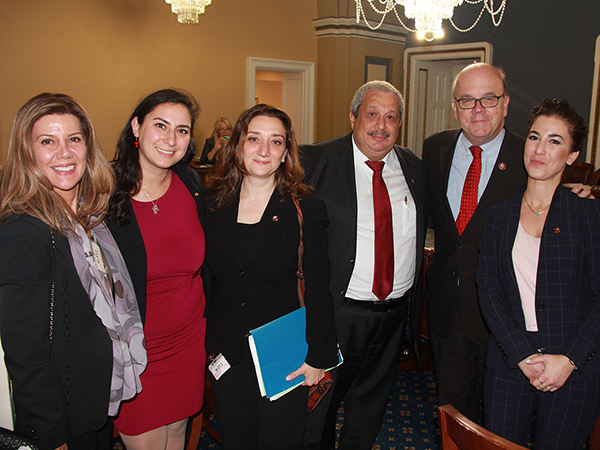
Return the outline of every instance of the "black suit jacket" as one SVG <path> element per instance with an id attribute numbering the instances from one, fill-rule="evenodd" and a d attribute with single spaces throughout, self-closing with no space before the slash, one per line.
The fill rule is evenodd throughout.
<path id="1" fill-rule="evenodd" d="M 425 165 L 430 191 L 431 211 L 435 236 L 435 255 L 428 268 L 428 319 L 432 331 L 441 336 L 447 336 L 450 323 L 451 311 L 460 308 L 464 330 L 472 341 L 485 344 L 489 333 L 480 312 L 475 281 L 475 273 L 479 256 L 479 245 L 484 220 L 490 207 L 514 195 L 518 187 L 526 178 L 523 161 L 524 139 L 507 131 L 497 161 L 483 195 L 473 215 L 462 234 L 459 235 L 447 197 L 448 180 L 456 144 L 461 131 L 457 129 L 435 134 L 426 139 L 423 145 L 423 161 Z"/>
<path id="2" fill-rule="evenodd" d="M 41 450 L 52 450 L 65 443 L 70 436 L 100 430 L 107 421 L 109 398 L 113 363 L 112 344 L 106 329 L 92 307 L 89 296 L 82 285 L 74 265 L 68 240 L 57 232 L 51 237 L 50 227 L 38 219 L 27 215 L 12 215 L 0 226 L 0 328 L 7 369 L 12 380 L 16 414 L 15 430 L 27 436 L 35 435 Z M 53 320 L 50 315 L 53 282 L 54 299 Z M 52 343 L 48 336 L 52 327 Z"/>
<path id="3" fill-rule="evenodd" d="M 524 187 L 511 199 L 492 208 L 485 222 L 481 244 L 481 253 L 477 276 L 481 308 L 493 338 L 489 340 L 486 356 L 486 365 L 499 371 L 511 374 L 516 377 L 523 376 L 517 366 L 519 362 L 537 352 L 538 345 L 545 347 L 548 354 L 564 354 L 577 364 L 578 370 L 573 373 L 581 379 L 600 375 L 600 358 L 597 352 L 600 345 L 600 229 L 600 201 L 579 198 L 558 185 L 542 233 L 537 275 L 535 301 L 540 344 L 536 344 L 526 330 L 524 316 L 512 258 L 512 250 L 519 222 Z"/>
<path id="4" fill-rule="evenodd" d="M 357 214 L 357 204 L 352 139 L 352 134 L 329 141 L 302 147 L 304 164 L 306 171 L 306 182 L 314 186 L 319 196 L 325 201 L 330 222 L 328 230 L 330 259 L 332 263 L 330 288 L 334 298 L 336 310 L 340 308 L 353 271 L 356 252 Z M 408 332 L 414 346 L 414 339 L 419 337 L 423 307 L 423 292 L 422 273 L 425 232 L 429 208 L 425 172 L 421 161 L 409 150 L 395 145 L 394 151 L 398 158 L 411 193 L 417 208 L 416 274 L 410 313 L 411 317 L 412 329 Z"/>
<path id="5" fill-rule="evenodd" d="M 210 137 L 206 139 L 201 156 L 200 164 L 204 165 L 215 164 L 215 159 L 211 160 L 208 159 L 208 153 L 214 149 L 215 145 L 215 139 L 212 137 Z"/>
<path id="6" fill-rule="evenodd" d="M 130 201 L 129 225 L 119 226 L 112 220 L 107 220 L 107 224 L 120 249 L 132 279 L 142 319 L 144 322 L 146 309 L 147 258 L 143 238 Z M 201 223 L 204 228 L 205 217 L 201 194 L 202 188 L 200 177 L 197 172 L 190 168 L 184 163 L 180 162 L 171 168 L 181 180 L 194 198 Z M 202 271 L 204 290 L 208 302 L 210 295 L 210 273 L 204 263 Z"/>
<path id="7" fill-rule="evenodd" d="M 209 355 L 222 353 L 230 364 L 238 364 L 243 347 L 247 345 L 247 334 L 250 330 L 295 310 L 300 307 L 297 288 L 298 249 L 300 237 L 300 230 L 295 206 L 289 197 L 282 202 L 282 196 L 277 189 L 273 193 L 260 221 L 256 226 L 246 259 L 241 259 L 237 237 L 237 221 L 239 202 L 239 192 L 230 204 L 207 214 L 205 231 L 207 244 L 206 259 L 213 277 L 212 298 L 207 311 L 206 349 Z M 312 194 L 299 202 L 304 217 L 303 230 L 304 252 L 303 263 L 307 327 L 306 336 L 309 349 L 305 362 L 313 367 L 328 368 L 337 364 L 337 340 L 333 316 L 333 303 L 328 289 L 329 275 L 329 262 L 327 250 L 327 213 L 322 201 Z"/>

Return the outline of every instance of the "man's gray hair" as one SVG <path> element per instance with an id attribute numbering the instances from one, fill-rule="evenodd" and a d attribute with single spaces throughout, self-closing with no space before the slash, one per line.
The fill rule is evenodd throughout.
<path id="1" fill-rule="evenodd" d="M 364 95 L 370 91 L 378 91 L 395 94 L 397 96 L 399 105 L 399 116 L 400 122 L 403 118 L 404 106 L 404 101 L 400 92 L 391 84 L 385 81 L 375 80 L 364 84 L 357 90 L 352 101 L 351 108 L 351 112 L 354 117 L 357 117 L 359 109 L 363 102 Z"/>

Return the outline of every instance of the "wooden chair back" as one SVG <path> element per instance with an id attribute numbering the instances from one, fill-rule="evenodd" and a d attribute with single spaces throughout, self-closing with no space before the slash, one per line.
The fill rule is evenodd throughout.
<path id="1" fill-rule="evenodd" d="M 442 446 L 442 450 L 526 450 L 526 448 L 511 442 L 491 432 L 476 424 L 467 418 L 450 405 L 438 407 L 438 414 Z"/>

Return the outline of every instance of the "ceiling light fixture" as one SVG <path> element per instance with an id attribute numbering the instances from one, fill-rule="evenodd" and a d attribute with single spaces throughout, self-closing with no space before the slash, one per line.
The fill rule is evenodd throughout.
<path id="1" fill-rule="evenodd" d="M 494 0 L 377 0 L 383 9 L 380 9 L 374 4 L 376 0 L 367 0 L 372 9 L 383 17 L 376 26 L 372 26 L 367 19 L 361 0 L 355 0 L 356 6 L 356 20 L 359 24 L 361 16 L 370 29 L 378 29 L 382 24 L 387 14 L 393 11 L 400 24 L 409 31 L 417 33 L 418 38 L 430 41 L 436 38 L 443 37 L 442 20 L 447 18 L 454 28 L 461 32 L 467 32 L 473 29 L 477 24 L 486 10 L 490 13 L 494 26 L 499 26 L 503 18 L 507 0 L 501 0 L 500 6 L 494 11 Z M 470 4 L 484 3 L 476 20 L 470 27 L 463 29 L 457 27 L 452 18 L 455 7 L 460 5 L 464 2 Z M 405 16 L 410 19 L 414 19 L 415 29 L 412 29 L 404 24 L 396 9 L 397 5 L 403 5 Z"/>
<path id="2" fill-rule="evenodd" d="M 204 14 L 205 10 L 205 7 L 211 4 L 211 0 L 165 0 L 166 4 L 171 4 L 171 8 L 173 13 L 178 15 L 178 21 L 182 24 L 198 24 L 198 14 Z"/>

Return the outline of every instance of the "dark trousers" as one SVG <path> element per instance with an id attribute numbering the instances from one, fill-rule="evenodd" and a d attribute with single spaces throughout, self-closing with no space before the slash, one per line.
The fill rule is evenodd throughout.
<path id="1" fill-rule="evenodd" d="M 486 368 L 484 380 L 484 390 L 483 407 L 485 428 L 507 439 L 523 446 L 527 446 L 527 435 L 531 427 L 532 420 L 535 414 L 534 435 L 534 450 L 580 450 L 586 441 L 600 413 L 600 376 L 579 381 L 577 373 L 573 373 L 564 385 L 555 392 L 541 392 L 531 386 L 528 379 L 519 371 L 520 377 L 514 378 L 505 373 Z"/>
<path id="2" fill-rule="evenodd" d="M 67 443 L 69 450 L 107 450 L 111 449 L 112 436 L 113 432 L 113 423 L 112 418 L 108 418 L 106 423 L 103 428 L 95 432 L 91 432 L 80 435 L 72 435 Z"/>
<path id="3" fill-rule="evenodd" d="M 353 300 L 345 299 L 336 317 L 336 324 L 341 352 L 345 362 L 332 373 L 334 383 L 323 429 L 321 444 L 322 449 L 333 449 L 335 445 L 336 432 L 335 428 L 337 411 L 342 400 L 344 401 L 344 420 L 338 449 L 371 449 L 379 431 L 393 383 L 405 333 L 408 305 L 406 301 L 391 311 L 373 311 L 356 306 Z"/>
<path id="4" fill-rule="evenodd" d="M 460 315 L 460 310 L 457 306 L 452 316 L 447 319 L 452 324 L 450 333 L 446 336 L 440 336 L 430 329 L 430 341 L 436 376 L 436 382 L 438 394 L 438 402 L 440 406 L 450 404 L 471 420 L 478 423 L 481 415 L 481 404 L 485 354 L 487 342 L 474 342 L 465 333 Z"/>
<path id="5" fill-rule="evenodd" d="M 308 388 L 301 386 L 275 401 L 271 401 L 265 397 L 261 397 L 254 367 L 249 354 L 248 348 L 239 363 L 234 365 L 217 380 L 212 377 L 212 385 L 215 398 L 218 422 L 222 448 L 226 450 L 262 450 L 301 449 L 303 436 L 306 424 L 306 413 Z"/>

